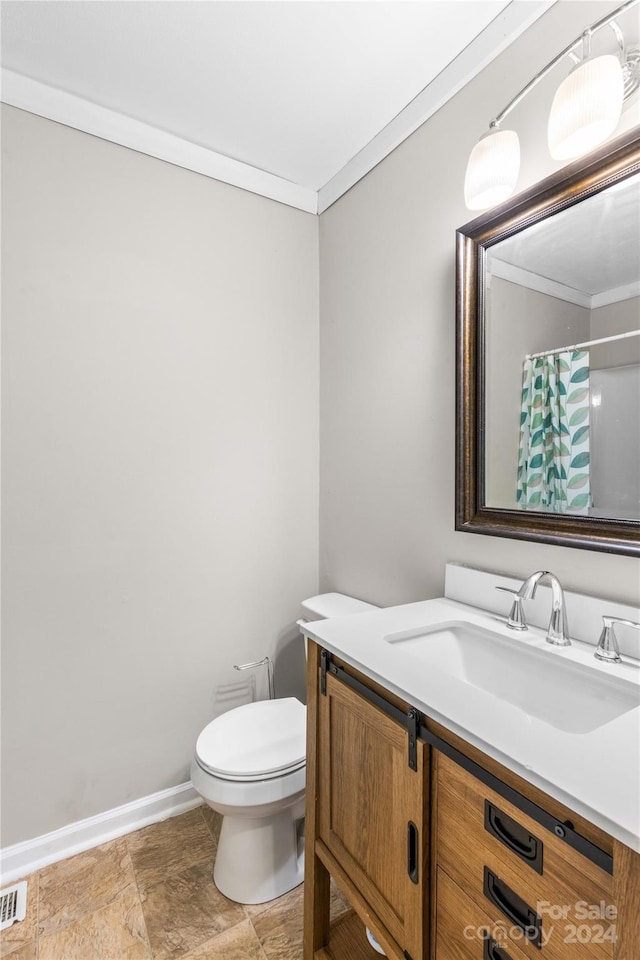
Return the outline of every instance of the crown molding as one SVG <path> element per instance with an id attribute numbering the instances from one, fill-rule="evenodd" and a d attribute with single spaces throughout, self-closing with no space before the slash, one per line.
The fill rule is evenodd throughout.
<path id="1" fill-rule="evenodd" d="M 600 307 L 640 297 L 640 281 L 635 281 L 625 285 L 611 289 L 602 293 L 593 295 L 591 299 L 591 309 L 596 309 Z"/>
<path id="2" fill-rule="evenodd" d="M 494 256 L 491 260 L 491 277 L 505 280 L 566 302 L 571 303 L 590 310 L 635 298 L 640 296 L 640 281 L 634 281 L 628 284 L 592 295 L 584 291 L 572 287 L 524 268 L 513 265 Z"/>
<path id="3" fill-rule="evenodd" d="M 524 268 L 519 267 L 493 256 L 491 260 L 491 278 L 499 278 L 549 296 L 591 310 L 591 295 L 587 293 Z"/>
<path id="4" fill-rule="evenodd" d="M 388 124 L 329 181 L 318 191 L 318 214 L 323 212 L 369 172 L 415 131 L 550 8 L 557 0 L 529 0 L 529 2 L 512 2 L 444 69 Z"/>
<path id="5" fill-rule="evenodd" d="M 7 104 L 122 146 L 313 214 L 317 213 L 317 192 L 190 142 L 154 127 L 81 98 L 9 70 L 1 69 L 1 100 Z"/>
<path id="6" fill-rule="evenodd" d="M 162 130 L 64 91 L 3 68 L 1 72 L 1 100 L 10 105 L 122 146 L 313 214 L 321 214 L 417 129 L 554 4 L 557 0 L 528 0 L 528 2 L 511 2 L 449 65 L 361 150 L 318 191 L 305 187 L 188 141 Z"/>

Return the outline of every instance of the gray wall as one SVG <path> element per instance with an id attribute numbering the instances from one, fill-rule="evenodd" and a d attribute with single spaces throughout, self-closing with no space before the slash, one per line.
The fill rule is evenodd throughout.
<path id="1" fill-rule="evenodd" d="M 318 225 L 317 218 L 11 108 L 3 108 L 3 536 L 2 845 L 12 844 L 186 780 L 196 735 L 213 713 L 216 688 L 238 677 L 231 664 L 276 652 L 280 693 L 302 692 L 303 655 L 295 624 L 300 599 L 317 592 L 318 518 Z"/>
<path id="2" fill-rule="evenodd" d="M 640 297 L 635 297 L 590 310 L 590 338 L 597 339 L 632 330 L 637 330 L 640 326 Z M 595 370 L 640 363 L 640 337 L 634 337 L 592 347 L 591 365 Z"/>
<path id="3" fill-rule="evenodd" d="M 321 217 L 320 305 L 321 325 L 321 589 L 338 589 L 384 605 L 441 595 L 445 561 L 454 560 L 522 577 L 539 568 L 553 569 L 567 587 L 637 604 L 640 564 L 633 558 L 454 532 L 454 396 L 455 383 L 454 246 L 456 228 L 472 218 L 463 201 L 463 183 L 468 154 L 488 123 L 546 61 L 611 6 L 604 3 L 558 3 L 522 37 Z M 553 171 L 546 147 L 546 117 L 560 75 L 554 71 L 513 114 L 513 124 L 521 136 L 523 162 L 519 190 Z"/>

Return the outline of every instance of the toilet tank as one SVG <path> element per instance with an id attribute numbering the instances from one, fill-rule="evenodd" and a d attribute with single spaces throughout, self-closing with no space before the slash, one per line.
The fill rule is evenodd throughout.
<path id="1" fill-rule="evenodd" d="M 308 638 L 304 632 L 304 623 L 341 616 L 369 612 L 380 608 L 375 605 L 338 593 L 333 592 L 318 595 L 301 602 L 302 616 L 297 622 L 304 637 L 305 659 L 308 651 Z"/>
<path id="2" fill-rule="evenodd" d="M 301 602 L 302 613 L 304 621 L 310 621 L 360 613 L 370 612 L 379 608 L 377 606 L 342 594 L 333 592 L 318 595 Z"/>

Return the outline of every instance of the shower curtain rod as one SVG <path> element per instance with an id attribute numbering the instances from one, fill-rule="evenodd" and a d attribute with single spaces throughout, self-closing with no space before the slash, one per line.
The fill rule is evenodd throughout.
<path id="1" fill-rule="evenodd" d="M 596 345 L 623 339 L 640 335 L 640 329 L 607 337 L 570 345 L 555 349 L 526 355 L 526 359 L 534 359 L 559 353 L 590 347 Z"/>

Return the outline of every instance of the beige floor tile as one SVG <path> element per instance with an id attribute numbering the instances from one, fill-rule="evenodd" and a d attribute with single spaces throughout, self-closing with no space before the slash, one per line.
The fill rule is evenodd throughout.
<path id="1" fill-rule="evenodd" d="M 38 942 L 39 960 L 150 960 L 151 954 L 149 949 L 141 906 L 137 892 L 133 891 L 121 896 L 114 902 L 90 914 L 75 922 L 40 937 Z"/>
<path id="2" fill-rule="evenodd" d="M 0 932 L 0 957 L 13 956 L 20 956 L 16 952 L 25 944 L 36 939 L 37 931 L 38 887 L 39 883 L 38 874 L 35 873 L 25 878 L 27 882 L 27 909 L 25 919 L 16 923 Z M 14 885 L 18 880 L 4 885 L 3 889 Z"/>
<path id="3" fill-rule="evenodd" d="M 242 907 L 225 898 L 217 889 L 213 881 L 212 862 L 207 861 L 190 867 L 179 874 L 173 874 L 161 882 L 147 888 L 142 895 L 143 910 L 152 950 L 156 960 L 174 960 L 196 949 L 231 927 L 245 920 L 246 916 Z"/>
<path id="4" fill-rule="evenodd" d="M 263 913 L 267 910 L 276 908 L 282 911 L 302 909 L 302 905 L 298 906 L 304 895 L 304 886 L 300 885 L 277 899 L 260 904 L 243 906 L 247 914 L 252 919 Z M 332 877 L 331 886 L 330 917 L 332 921 L 336 919 L 351 909 L 348 902 L 339 889 Z"/>
<path id="5" fill-rule="evenodd" d="M 41 935 L 76 921 L 112 902 L 134 885 L 135 881 L 125 839 L 120 838 L 40 870 L 39 883 L 38 931 Z"/>
<path id="6" fill-rule="evenodd" d="M 37 960 L 37 944 L 35 940 L 21 944 L 12 944 L 11 952 L 5 952 L 4 946 L 0 946 L 0 957 L 10 957 L 10 960 Z"/>
<path id="7" fill-rule="evenodd" d="M 287 894 L 272 902 L 267 909 L 252 917 L 252 923 L 268 960 L 299 960 L 302 956 L 303 928 L 303 884 Z"/>
<path id="8" fill-rule="evenodd" d="M 278 909 L 286 912 L 290 908 L 295 910 L 297 905 L 302 902 L 304 885 L 300 885 L 280 897 L 273 900 L 258 904 L 248 904 L 243 906 L 248 916 L 252 919 L 270 909 Z"/>
<path id="9" fill-rule="evenodd" d="M 201 808 L 197 808 L 187 813 L 150 826 L 131 834 L 126 837 L 137 882 L 141 893 L 151 886 L 163 881 L 166 877 L 183 871 L 194 864 L 205 861 L 213 868 L 216 847 L 204 819 Z"/>
<path id="10" fill-rule="evenodd" d="M 250 920 L 245 920 L 186 956 L 182 960 L 265 960 L 265 955 Z"/>

